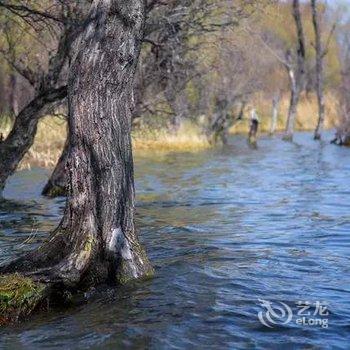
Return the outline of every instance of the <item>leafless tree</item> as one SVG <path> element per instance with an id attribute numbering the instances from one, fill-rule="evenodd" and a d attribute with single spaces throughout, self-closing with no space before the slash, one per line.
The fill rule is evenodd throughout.
<path id="1" fill-rule="evenodd" d="M 292 9 L 293 7 L 293 16 L 297 33 L 297 47 L 295 53 L 290 50 L 286 52 L 285 66 L 288 72 L 290 81 L 291 95 L 290 104 L 288 114 L 285 134 L 283 138 L 286 140 L 292 140 L 293 138 L 294 128 L 298 105 L 301 93 L 304 89 L 305 85 L 305 80 L 306 70 L 305 66 L 306 52 L 305 39 L 301 15 L 299 0 L 293 0 Z"/>
<path id="2" fill-rule="evenodd" d="M 64 76 L 66 72 L 71 53 L 71 49 L 81 30 L 81 2 L 61 1 L 54 1 L 46 8 L 45 3 L 42 7 L 34 6 L 29 6 L 27 2 L 9 1 L 0 1 L 0 8 L 10 20 L 1 28 L 8 44 L 1 49 L 1 54 L 8 64 L 17 74 L 21 76 L 30 84 L 32 91 L 32 99 L 21 109 L 16 117 L 11 131 L 7 138 L 0 143 L 0 192 L 4 187 L 6 180 L 16 169 L 21 160 L 33 143 L 39 119 L 50 111 L 50 109 L 65 98 L 67 94 L 66 80 Z M 40 61 L 24 57 L 17 49 L 16 44 L 12 39 L 9 29 L 10 24 L 29 31 L 36 35 L 46 38 L 45 42 L 37 40 L 42 51 L 38 56 Z M 42 62 L 44 56 L 46 61 Z"/>
<path id="3" fill-rule="evenodd" d="M 176 130 L 182 117 L 189 116 L 191 108 L 187 99 L 185 90 L 189 83 L 195 81 L 197 85 L 206 85 L 205 81 L 208 72 L 216 69 L 213 65 L 205 67 L 199 63 L 207 47 L 215 47 L 218 43 L 217 39 L 223 36 L 228 31 L 239 26 L 244 20 L 260 9 L 260 5 L 269 1 L 260 0 L 252 2 L 239 2 L 228 0 L 211 1 L 207 0 L 184 1 L 177 0 L 169 2 L 164 2 L 162 6 L 156 6 L 148 15 L 146 26 L 146 32 L 141 72 L 142 86 L 151 91 L 151 93 L 143 93 L 142 107 L 137 109 L 152 114 L 159 112 L 165 114 L 169 114 L 165 108 L 159 110 L 159 106 L 165 101 L 170 110 L 171 124 Z M 233 56 L 225 64 L 234 60 Z M 245 84 L 237 80 L 236 84 Z"/>
<path id="4" fill-rule="evenodd" d="M 311 0 L 311 4 L 313 24 L 315 36 L 316 65 L 316 87 L 318 103 L 318 107 L 319 113 L 317 126 L 314 133 L 314 139 L 321 139 L 321 134 L 323 129 L 325 117 L 325 113 L 324 88 L 324 68 L 323 59 L 325 55 L 325 52 L 322 46 L 322 36 L 320 22 L 320 18 L 316 0 Z"/>
<path id="5" fill-rule="evenodd" d="M 331 142 L 339 145 L 350 146 L 350 36 L 349 23 L 345 23 L 339 31 L 338 33 L 338 37 L 340 48 L 341 76 L 341 84 L 339 90 L 339 125 L 338 125 L 335 137 Z"/>
<path id="6" fill-rule="evenodd" d="M 41 284 L 40 295 L 36 296 L 31 311 L 38 304 L 51 299 L 67 290 L 73 291 L 79 288 L 85 289 L 98 284 L 107 282 L 120 283 L 151 275 L 153 270 L 138 240 L 134 226 L 134 193 L 133 160 L 131 146 L 131 114 L 133 107 L 133 78 L 138 60 L 143 33 L 145 13 L 144 2 L 140 0 L 94 0 L 82 38 L 71 66 L 68 87 L 69 111 L 69 125 L 71 141 L 71 153 L 69 168 L 69 194 L 64 216 L 59 226 L 52 234 L 49 240 L 38 249 L 1 268 L 2 273 L 16 272 L 30 277 L 34 282 Z M 8 314 L 0 307 L 1 319 L 13 317 L 18 310 L 13 310 Z"/>

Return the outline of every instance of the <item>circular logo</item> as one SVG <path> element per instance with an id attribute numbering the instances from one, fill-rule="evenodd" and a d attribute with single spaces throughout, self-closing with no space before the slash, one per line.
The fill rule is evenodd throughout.
<path id="1" fill-rule="evenodd" d="M 273 328 L 275 324 L 276 325 L 283 325 L 287 324 L 292 320 L 293 314 L 292 309 L 286 304 L 282 302 L 272 302 L 260 299 L 259 301 L 264 309 L 264 311 L 259 311 L 258 315 L 260 322 L 265 326 L 269 328 Z"/>

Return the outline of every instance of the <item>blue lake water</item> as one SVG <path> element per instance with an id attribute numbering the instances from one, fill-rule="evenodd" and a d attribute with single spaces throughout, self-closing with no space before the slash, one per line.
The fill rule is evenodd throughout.
<path id="1" fill-rule="evenodd" d="M 250 149 L 243 137 L 234 137 L 227 148 L 195 154 L 182 154 L 136 159 L 137 223 L 141 238 L 156 269 L 156 277 L 152 280 L 114 290 L 101 292 L 86 304 L 71 309 L 36 315 L 28 322 L 0 329 L 0 349 L 262 349 L 350 349 L 350 149 L 313 141 L 310 133 L 297 133 L 294 143 L 286 143 L 277 138 L 262 137 L 257 150 Z M 36 169 L 17 173 L 10 181 L 4 193 L 5 199 L 0 202 L 0 263 L 38 245 L 59 222 L 64 204 L 63 199 L 49 200 L 39 196 L 48 174 L 47 170 Z M 264 311 L 260 300 L 272 302 L 276 315 Z M 300 324 L 298 301 L 306 303 L 304 324 Z M 263 325 L 258 316 L 259 312 L 269 327 Z M 325 319 L 324 326 L 311 324 Z"/>

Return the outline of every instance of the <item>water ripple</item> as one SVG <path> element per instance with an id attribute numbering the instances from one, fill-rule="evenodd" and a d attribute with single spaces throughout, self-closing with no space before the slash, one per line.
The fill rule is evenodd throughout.
<path id="1" fill-rule="evenodd" d="M 86 305 L 70 310 L 55 311 L 47 315 L 37 315 L 31 322 L 0 330 L 0 349 L 87 349 L 170 349 L 281 349 L 347 349 L 350 342 L 350 254 L 349 173 L 350 150 L 311 141 L 311 134 L 300 133 L 294 143 L 284 143 L 277 139 L 262 139 L 257 150 L 249 150 L 243 138 L 235 137 L 228 148 L 195 155 L 175 154 L 161 160 L 136 159 L 137 189 L 137 225 L 141 231 L 141 238 L 157 271 L 156 279 L 115 290 L 102 291 Z M 40 169 L 16 174 L 5 191 L 6 201 L 0 202 L 0 260 L 8 259 L 39 244 L 59 221 L 64 202 L 47 200 L 40 197 L 40 190 L 48 174 Z M 328 303 L 329 327 L 303 326 L 294 322 L 269 328 L 259 322 L 258 313 L 262 310 L 259 299 L 285 303 L 297 313 L 296 302 L 300 301 L 313 303 L 320 301 Z M 35 240 L 26 245 L 21 244 L 36 229 Z M 316 313 L 315 305 L 311 305 L 309 312 Z"/>

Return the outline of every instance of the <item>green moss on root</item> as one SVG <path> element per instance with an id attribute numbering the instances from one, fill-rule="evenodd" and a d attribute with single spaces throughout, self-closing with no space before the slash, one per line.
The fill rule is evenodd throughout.
<path id="1" fill-rule="evenodd" d="M 125 285 L 133 281 L 138 280 L 144 280 L 152 278 L 154 276 L 155 272 L 147 256 L 146 252 L 140 244 L 134 243 L 133 249 L 135 253 L 143 262 L 142 275 L 137 278 L 134 277 L 133 272 L 131 267 L 130 269 L 130 264 L 124 260 L 120 260 L 118 269 L 116 277 L 118 284 Z"/>
<path id="2" fill-rule="evenodd" d="M 17 274 L 7 275 L 0 276 L 0 326 L 8 323 L 17 321 L 33 312 L 43 300 L 45 296 L 45 285 L 36 282 L 29 278 Z"/>

